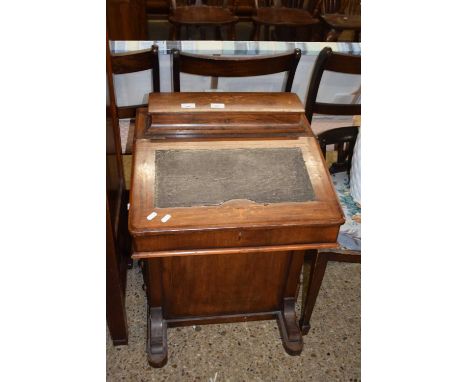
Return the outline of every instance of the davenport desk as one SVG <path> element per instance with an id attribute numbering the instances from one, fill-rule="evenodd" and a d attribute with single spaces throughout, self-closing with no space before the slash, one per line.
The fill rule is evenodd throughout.
<path id="1" fill-rule="evenodd" d="M 148 109 L 139 109 L 136 120 L 129 220 L 129 228 L 134 240 L 133 258 L 143 260 L 148 304 L 148 361 L 153 366 L 161 366 L 168 360 L 167 327 L 258 320 L 276 319 L 285 350 L 292 355 L 300 354 L 303 344 L 294 309 L 299 278 L 306 250 L 335 247 L 339 228 L 344 219 L 318 144 L 304 115 L 304 109 L 297 95 L 289 93 L 154 93 L 150 95 Z"/>

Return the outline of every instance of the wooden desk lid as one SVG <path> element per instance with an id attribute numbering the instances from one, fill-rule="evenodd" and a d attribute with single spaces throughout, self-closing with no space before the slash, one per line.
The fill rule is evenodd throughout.
<path id="1" fill-rule="evenodd" d="M 238 141 L 153 142 L 146 140 L 136 140 L 133 158 L 130 217 L 129 228 L 134 235 L 152 232 L 157 233 L 185 230 L 223 228 L 301 225 L 339 225 L 343 223 L 343 214 L 324 164 L 317 141 L 313 138 L 303 137 L 286 141 L 281 139 L 265 141 L 256 140 Z M 272 185 L 263 185 L 269 195 L 264 195 L 261 189 L 256 191 L 243 182 L 232 181 L 232 187 L 238 187 L 234 190 L 229 190 L 219 198 L 220 193 L 213 193 L 209 188 L 219 186 L 215 184 L 203 185 L 203 181 L 189 182 L 188 177 L 203 177 L 202 166 L 194 164 L 191 172 L 183 168 L 187 153 L 204 152 L 204 156 L 209 156 L 211 150 L 218 161 L 226 160 L 233 162 L 238 154 L 232 155 L 233 150 L 247 150 L 242 153 L 267 155 L 261 160 L 267 161 L 274 157 L 283 157 L 288 163 L 277 162 L 276 170 L 282 172 L 273 179 Z M 272 176 L 258 174 L 266 168 L 260 164 L 248 170 L 252 158 L 244 158 L 236 170 L 232 163 L 226 165 L 224 171 L 211 169 L 208 175 L 214 178 L 224 173 L 224 178 L 232 178 L 232 172 L 241 177 L 246 170 L 258 175 L 261 182 Z M 172 216 L 166 223 L 160 220 L 166 213 Z M 222 188 L 231 187 L 223 179 L 219 179 Z M 147 217 L 155 211 L 158 217 L 149 221 Z M 157 161 L 168 155 L 163 166 Z M 282 177 L 293 185 L 285 186 Z M 178 197 L 185 192 L 190 195 L 186 198 Z M 288 195 L 288 191 L 298 193 L 295 195 Z M 287 187 L 285 194 L 280 187 Z M 297 174 L 286 174 L 289 170 Z M 278 195 L 273 196 L 276 188 Z M 182 168 L 175 167 L 182 163 Z M 257 183 L 255 187 L 263 187 Z M 223 167 L 220 161 L 218 166 Z M 203 187 L 207 190 L 205 195 Z"/>
<path id="2" fill-rule="evenodd" d="M 239 112 L 256 113 L 304 113 L 304 108 L 298 96 L 294 93 L 273 93 L 251 92 L 228 93 L 218 92 L 183 92 L 181 93 L 151 93 L 149 96 L 149 104 L 148 111 L 150 114 L 159 113 L 185 113 L 189 112 L 194 113 L 221 113 L 226 112 L 235 113 Z M 195 103 L 195 108 L 188 109 L 180 106 L 184 104 L 191 104 Z M 213 103 L 216 104 L 224 104 L 224 108 L 211 107 Z"/>
<path id="3" fill-rule="evenodd" d="M 304 113 L 304 107 L 296 94 L 292 93 L 248 93 L 188 92 L 186 93 L 153 93 L 149 95 L 148 116 L 143 128 L 137 126 L 137 138 L 155 139 L 178 138 L 184 138 L 253 137 L 296 136 L 313 135 Z"/>

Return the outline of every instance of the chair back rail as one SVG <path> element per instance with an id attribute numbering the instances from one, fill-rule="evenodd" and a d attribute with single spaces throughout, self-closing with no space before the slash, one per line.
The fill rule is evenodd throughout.
<path id="1" fill-rule="evenodd" d="M 283 72 L 288 72 L 287 79 L 284 91 L 290 93 L 297 66 L 301 56 L 301 49 L 296 49 L 291 53 L 272 56 L 230 57 L 216 56 L 196 55 L 187 53 L 183 53 L 175 49 L 173 52 L 173 84 L 175 92 L 180 92 L 180 72 L 191 74 L 215 77 L 241 77 L 256 76 L 272 74 Z"/>
<path id="2" fill-rule="evenodd" d="M 347 105 L 335 104 L 317 103 L 316 98 L 324 70 L 353 74 L 360 74 L 360 56 L 345 55 L 333 53 L 330 47 L 325 47 L 320 53 L 315 64 L 312 75 L 306 102 L 306 115 L 310 122 L 314 113 L 338 115 L 360 115 L 360 105 L 352 104 Z M 310 320 L 325 272 L 328 261 L 334 261 L 360 263 L 361 259 L 361 251 L 339 250 L 334 251 L 326 250 L 307 253 L 306 261 L 311 264 L 309 273 L 308 282 L 304 282 L 306 293 L 302 307 L 299 323 L 303 334 L 307 334 L 310 329 Z M 325 131 L 317 136 L 322 153 L 325 158 L 327 145 L 334 145 L 338 153 L 336 161 L 329 168 L 330 173 L 347 171 L 349 178 L 354 150 L 359 131 L 358 126 L 341 127 Z"/>
<path id="3" fill-rule="evenodd" d="M 317 102 L 317 96 L 324 70 L 335 72 L 350 74 L 361 74 L 361 56 L 334 53 L 330 47 L 325 47 L 320 53 L 316 61 L 311 78 L 306 103 L 306 116 L 311 123 L 313 114 L 342 115 L 361 115 L 361 104 L 341 104 Z"/>
<path id="4" fill-rule="evenodd" d="M 159 68 L 158 49 L 157 45 L 153 45 L 150 50 L 147 50 L 139 52 L 133 52 L 111 55 L 111 60 L 112 74 L 117 75 L 133 73 L 148 70 L 152 70 L 152 78 L 153 92 L 159 92 L 160 90 Z M 136 110 L 140 107 L 144 107 L 148 104 L 140 104 L 136 105 L 117 106 L 118 119 L 130 118 L 135 118 L 136 114 Z"/>

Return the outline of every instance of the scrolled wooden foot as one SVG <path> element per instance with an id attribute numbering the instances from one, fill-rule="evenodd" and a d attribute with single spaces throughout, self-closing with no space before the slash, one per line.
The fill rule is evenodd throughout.
<path id="1" fill-rule="evenodd" d="M 148 316 L 148 340 L 147 345 L 148 363 L 153 367 L 161 367 L 165 365 L 167 361 L 167 324 L 162 315 L 162 310 L 161 306 L 156 308 L 150 308 Z"/>
<path id="2" fill-rule="evenodd" d="M 283 345 L 286 351 L 290 355 L 298 355 L 302 352 L 303 344 L 302 335 L 296 320 L 295 307 L 295 298 L 285 298 L 283 306 L 284 306 L 283 310 L 278 314 L 278 323 Z"/>

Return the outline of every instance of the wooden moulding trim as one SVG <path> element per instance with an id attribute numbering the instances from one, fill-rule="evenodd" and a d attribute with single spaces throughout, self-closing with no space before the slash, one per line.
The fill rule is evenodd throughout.
<path id="1" fill-rule="evenodd" d="M 235 226 L 224 224 L 217 226 L 199 227 L 201 226 L 189 226 L 170 228 L 156 228 L 154 227 L 148 228 L 136 226 L 129 220 L 128 228 L 132 236 L 136 237 L 152 235 L 169 234 L 176 234 L 189 233 L 201 231 L 201 232 L 225 230 L 236 230 L 240 229 L 245 230 L 264 230 L 293 227 L 300 227 L 302 222 L 294 221 L 282 224 L 278 223 L 261 224 L 257 223 L 252 223 L 244 225 L 239 225 Z M 340 219 L 324 220 L 316 221 L 305 226 L 325 228 L 330 227 L 340 226 L 345 223 L 345 218 L 341 217 Z M 170 211 L 167 213 L 174 213 Z"/>
<path id="2" fill-rule="evenodd" d="M 317 243 L 313 244 L 307 244 L 287 245 L 271 246 L 249 247 L 224 248 L 204 249 L 182 250 L 163 251 L 151 252 L 134 252 L 132 256 L 133 259 L 144 259 L 164 257 L 185 256 L 231 254 L 267 253 L 270 252 L 298 251 L 312 249 L 329 249 L 338 247 L 338 243 Z"/>
<path id="3" fill-rule="evenodd" d="M 168 327 L 174 327 L 192 325 L 198 325 L 218 323 L 225 323 L 240 322 L 262 320 L 276 319 L 281 313 L 281 311 L 272 311 L 270 312 L 242 313 L 236 314 L 221 314 L 213 316 L 190 317 L 174 318 L 170 318 L 166 319 Z"/>

